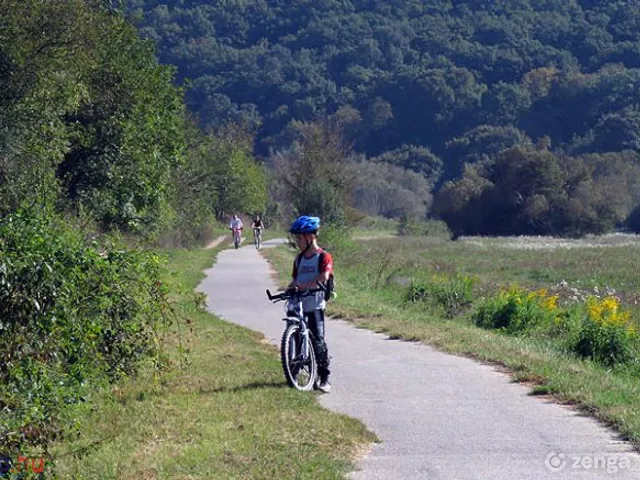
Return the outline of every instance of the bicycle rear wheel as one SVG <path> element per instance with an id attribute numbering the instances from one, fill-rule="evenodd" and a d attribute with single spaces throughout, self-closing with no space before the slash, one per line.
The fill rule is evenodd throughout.
<path id="1" fill-rule="evenodd" d="M 317 366 L 314 352 L 310 342 L 308 346 L 308 356 L 304 358 L 302 350 L 303 338 L 298 325 L 293 324 L 288 326 L 283 333 L 281 344 L 281 360 L 285 377 L 290 386 L 300 391 L 309 391 L 313 388 L 317 375 Z"/>

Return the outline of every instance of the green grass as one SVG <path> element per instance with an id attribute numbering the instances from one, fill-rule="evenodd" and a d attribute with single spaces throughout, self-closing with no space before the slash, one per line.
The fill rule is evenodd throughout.
<path id="1" fill-rule="evenodd" d="M 470 275 L 476 279 L 480 295 L 489 294 L 500 286 L 515 283 L 535 288 L 552 287 L 564 279 L 570 285 L 564 289 L 614 288 L 637 315 L 633 302 L 636 296 L 638 281 L 636 277 L 640 264 L 637 247 L 589 248 L 570 250 L 540 251 L 506 249 L 495 241 L 455 242 L 435 238 L 400 237 L 393 239 L 375 239 L 360 243 L 360 247 L 346 255 L 334 252 L 337 298 L 328 308 L 329 313 L 392 337 L 429 343 L 446 352 L 461 354 L 506 367 L 517 381 L 531 382 L 534 394 L 552 395 L 559 402 L 573 404 L 608 423 L 637 445 L 640 441 L 640 384 L 637 367 L 608 369 L 594 362 L 581 360 L 565 352 L 549 340 L 509 335 L 481 329 L 473 325 L 468 314 L 445 320 L 435 308 L 422 302 L 410 303 L 404 300 L 410 280 L 425 280 L 435 273 Z M 292 252 L 283 247 L 265 252 L 285 283 L 290 270 Z"/>
<path id="2" fill-rule="evenodd" d="M 358 239 L 367 240 L 365 239 L 383 238 L 387 238 L 396 236 L 398 232 L 398 221 L 393 219 L 388 219 L 381 217 L 374 217 L 368 216 L 359 220 L 353 228 L 352 231 L 352 237 Z"/>
<path id="3" fill-rule="evenodd" d="M 368 448 L 375 438 L 361 423 L 346 416 L 335 414 L 320 407 L 313 394 L 303 394 L 287 387 L 284 381 L 277 348 L 264 342 L 260 334 L 222 321 L 198 308 L 189 294 L 202 278 L 201 270 L 213 263 L 216 250 L 167 251 L 169 262 L 166 281 L 174 284 L 176 308 L 182 317 L 179 335 L 177 327 L 168 333 L 166 352 L 169 359 L 165 370 L 159 375 L 149 366 L 139 375 L 88 402 L 80 413 L 81 436 L 55 445 L 56 470 L 61 479 L 137 479 L 300 478 L 342 478 L 353 466 L 352 460 Z M 190 350 L 186 356 L 177 347 L 179 343 Z"/>

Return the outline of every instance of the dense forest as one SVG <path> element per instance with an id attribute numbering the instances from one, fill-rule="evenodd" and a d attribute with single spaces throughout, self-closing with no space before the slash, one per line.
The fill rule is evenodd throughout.
<path id="1" fill-rule="evenodd" d="M 438 212 L 460 233 L 543 233 L 576 234 L 609 230 L 621 224 L 640 199 L 634 192 L 638 171 L 638 156 L 621 156 L 624 168 L 611 167 L 605 176 L 595 167 L 607 162 L 582 157 L 640 149 L 640 6 L 637 2 L 601 0 L 459 0 L 320 0 L 316 1 L 256 0 L 219 2 L 172 0 L 130 0 L 127 7 L 144 36 L 157 42 L 160 62 L 177 66 L 177 82 L 185 87 L 187 104 L 206 128 L 230 122 L 241 123 L 256 132 L 256 152 L 266 157 L 290 146 L 290 122 L 311 122 L 334 115 L 341 120 L 343 133 L 357 154 L 422 174 L 437 194 L 448 181 L 474 183 L 476 191 L 486 191 L 474 178 L 495 186 L 496 172 L 490 171 L 499 153 L 514 147 L 529 152 L 544 148 L 563 172 L 568 163 L 580 165 L 583 180 L 597 183 L 603 176 L 613 183 L 627 179 L 617 190 L 624 190 L 625 199 L 602 197 L 592 206 L 584 206 L 585 221 L 575 221 L 574 192 L 559 176 L 551 199 L 531 185 L 531 195 L 501 210 L 500 218 L 518 215 L 517 228 L 500 228 L 488 217 L 478 224 L 458 201 L 455 206 L 440 198 Z M 484 202 L 489 209 L 494 207 L 496 195 Z"/>

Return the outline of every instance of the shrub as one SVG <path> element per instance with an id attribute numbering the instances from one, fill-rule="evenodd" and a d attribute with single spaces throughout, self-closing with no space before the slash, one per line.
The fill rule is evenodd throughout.
<path id="1" fill-rule="evenodd" d="M 452 318 L 459 314 L 466 308 L 472 304 L 474 296 L 474 287 L 475 281 L 471 277 L 460 275 L 451 276 L 437 275 L 433 275 L 429 281 L 420 283 L 414 282 L 410 285 L 407 297 L 409 301 L 415 302 L 420 301 L 426 301 L 430 302 L 435 306 L 443 309 L 446 318 Z"/>
<path id="2" fill-rule="evenodd" d="M 64 226 L 57 225 L 33 212 L 22 212 L 6 216 L 0 223 L 0 375 L 0 449 L 4 451 L 19 451 L 27 445 L 45 447 L 69 422 L 69 407 L 84 400 L 93 388 L 106 382 L 114 382 L 123 375 L 134 373 L 139 362 L 155 352 L 155 332 L 159 321 L 164 317 L 164 288 L 158 281 L 159 259 L 150 253 L 113 249 L 101 252 L 96 245 L 87 246 L 81 235 Z"/>
<path id="3" fill-rule="evenodd" d="M 557 305 L 558 296 L 550 295 L 543 289 L 531 293 L 519 287 L 513 286 L 500 292 L 497 296 L 488 298 L 479 308 L 473 317 L 477 326 L 489 329 L 500 329 L 513 334 L 535 329 L 551 328 L 557 321 L 561 312 Z"/>
<path id="4" fill-rule="evenodd" d="M 418 221 L 406 216 L 401 216 L 397 229 L 399 235 L 404 236 L 431 236 L 448 239 L 451 238 L 452 234 L 444 221 L 438 220 L 424 220 Z"/>
<path id="5" fill-rule="evenodd" d="M 586 310 L 574 350 L 583 357 L 593 359 L 607 365 L 612 365 L 629 362 L 635 358 L 638 338 L 635 328 L 630 317 L 630 312 L 621 309 L 619 301 L 614 297 L 607 297 L 601 300 L 591 296 L 587 301 Z"/>
<path id="6" fill-rule="evenodd" d="M 328 251 L 335 257 L 347 256 L 348 254 L 353 253 L 356 247 L 356 242 L 352 240 L 350 230 L 346 227 L 340 225 L 330 224 L 326 224 L 319 230 L 318 240 L 323 249 Z"/>

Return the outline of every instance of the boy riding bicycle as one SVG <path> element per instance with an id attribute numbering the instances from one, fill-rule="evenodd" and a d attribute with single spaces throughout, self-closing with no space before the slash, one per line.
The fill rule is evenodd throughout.
<path id="1" fill-rule="evenodd" d="M 317 236 L 320 225 L 319 217 L 301 216 L 294 221 L 289 230 L 293 236 L 300 252 L 296 257 L 293 264 L 292 280 L 287 289 L 305 290 L 317 287 L 318 282 L 325 284 L 333 272 L 333 263 L 331 255 L 320 248 L 317 242 Z M 325 393 L 330 393 L 331 387 L 329 380 L 329 357 L 328 350 L 324 337 L 324 310 L 326 305 L 324 292 L 320 292 L 302 299 L 302 308 L 313 336 L 314 342 L 313 346 L 318 364 L 319 380 L 315 388 Z"/>

